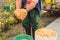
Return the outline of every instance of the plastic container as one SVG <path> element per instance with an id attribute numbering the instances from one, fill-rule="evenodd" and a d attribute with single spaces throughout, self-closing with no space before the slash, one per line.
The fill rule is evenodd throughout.
<path id="1" fill-rule="evenodd" d="M 43 29 L 37 29 L 35 32 L 35 40 L 57 40 L 57 33 L 54 31 L 50 29 L 46 28 L 41 28 Z"/>
<path id="2" fill-rule="evenodd" d="M 16 36 L 11 40 L 33 40 L 33 38 L 29 35 L 25 34 L 21 34 Z"/>

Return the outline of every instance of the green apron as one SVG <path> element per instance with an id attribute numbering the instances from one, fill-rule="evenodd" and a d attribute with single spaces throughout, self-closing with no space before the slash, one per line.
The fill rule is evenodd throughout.
<path id="1" fill-rule="evenodd" d="M 25 27 L 32 28 L 30 27 L 37 29 L 38 27 L 38 20 L 39 14 L 38 16 L 38 11 L 35 7 L 33 10 L 29 11 L 27 16 L 25 20 L 23 22 L 23 27 L 24 27 L 27 28 Z"/>

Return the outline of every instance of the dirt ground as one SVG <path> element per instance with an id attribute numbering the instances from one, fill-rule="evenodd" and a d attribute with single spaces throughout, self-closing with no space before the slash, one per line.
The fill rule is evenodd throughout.
<path id="1" fill-rule="evenodd" d="M 14 25 L 10 27 L 10 29 L 6 31 L 0 32 L 0 40 L 7 40 L 5 39 L 9 40 L 8 39 L 15 36 L 19 34 L 26 34 L 25 30 L 22 25 L 22 24 L 19 23 L 19 24 Z"/>
<path id="2" fill-rule="evenodd" d="M 52 22 L 59 17 L 60 17 L 60 13 L 54 13 L 52 14 L 47 16 L 46 14 L 45 16 L 41 18 L 42 24 L 43 22 L 42 26 L 44 27 L 48 25 Z"/>

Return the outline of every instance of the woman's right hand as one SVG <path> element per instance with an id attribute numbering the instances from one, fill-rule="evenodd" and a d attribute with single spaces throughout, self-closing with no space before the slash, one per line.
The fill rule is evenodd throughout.
<path id="1" fill-rule="evenodd" d="M 27 14 L 27 13 L 26 9 L 16 9 L 14 12 L 14 13 L 18 20 L 19 19 L 24 20 L 26 18 Z"/>

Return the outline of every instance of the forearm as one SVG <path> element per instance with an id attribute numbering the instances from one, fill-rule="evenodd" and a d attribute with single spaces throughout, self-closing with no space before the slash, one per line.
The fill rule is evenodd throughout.
<path id="1" fill-rule="evenodd" d="M 20 9 L 22 4 L 21 5 L 22 1 L 23 0 L 16 0 L 16 9 Z"/>
<path id="2" fill-rule="evenodd" d="M 26 4 L 26 10 L 29 11 L 36 7 L 36 6 L 38 2 L 39 1 L 35 2 L 33 0 L 30 4 Z"/>
<path id="3" fill-rule="evenodd" d="M 36 3 L 33 3 L 32 1 L 32 3 L 28 5 L 27 3 L 26 8 L 26 10 L 29 11 L 33 9 L 34 7 L 35 9 Z"/>

